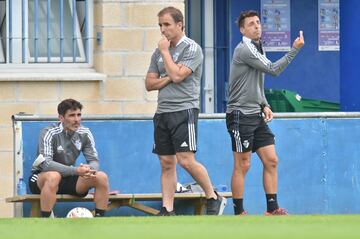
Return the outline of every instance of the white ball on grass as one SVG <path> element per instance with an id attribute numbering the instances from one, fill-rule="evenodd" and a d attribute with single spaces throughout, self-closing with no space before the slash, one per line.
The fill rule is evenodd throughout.
<path id="1" fill-rule="evenodd" d="M 93 218 L 93 213 L 92 215 L 91 211 L 86 208 L 82 207 L 76 207 L 72 209 L 68 212 L 68 213 L 66 217 L 69 218 Z"/>

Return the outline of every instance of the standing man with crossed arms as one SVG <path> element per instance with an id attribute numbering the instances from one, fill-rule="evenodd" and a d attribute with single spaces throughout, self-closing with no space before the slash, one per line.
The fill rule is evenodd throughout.
<path id="1" fill-rule="evenodd" d="M 237 23 L 243 38 L 234 51 L 233 57 L 230 69 L 229 90 L 229 99 L 227 105 L 226 118 L 227 128 L 231 138 L 234 161 L 234 166 L 232 178 L 232 194 L 233 198 L 235 215 L 246 215 L 243 205 L 244 184 L 245 176 L 250 166 L 251 153 L 255 151 L 263 163 L 263 182 L 266 195 L 267 209 L 264 215 L 287 215 L 286 210 L 279 207 L 277 199 L 277 170 L 278 158 L 275 149 L 275 141 L 274 136 L 267 124 L 273 117 L 273 113 L 265 97 L 264 88 L 264 73 L 270 74 L 277 77 L 290 63 L 295 57 L 304 44 L 304 38 L 301 30 L 300 35 L 296 38 L 290 51 L 281 58 L 275 62 L 272 62 L 266 57 L 262 47 L 261 37 L 262 31 L 259 16 L 256 11 L 247 11 L 240 14 Z"/>
<path id="2" fill-rule="evenodd" d="M 176 167 L 177 161 L 195 179 L 205 192 L 207 200 L 207 215 L 221 215 L 226 203 L 226 199 L 217 194 L 213 189 L 208 173 L 204 166 L 195 160 L 197 124 L 199 111 L 200 81 L 202 72 L 202 65 L 203 57 L 201 48 L 197 43 L 185 36 L 183 29 L 183 15 L 180 10 L 173 7 L 168 7 L 161 10 L 158 14 L 159 24 L 162 37 L 158 43 L 158 47 L 152 55 L 150 66 L 147 74 L 145 83 L 147 91 L 159 90 L 158 97 L 158 105 L 156 113 L 154 117 L 154 142 L 153 153 L 157 153 L 160 160 L 162 172 L 161 177 L 161 181 L 163 201 L 163 207 L 158 215 L 167 216 L 175 215 L 173 207 L 177 181 L 176 172 Z"/>

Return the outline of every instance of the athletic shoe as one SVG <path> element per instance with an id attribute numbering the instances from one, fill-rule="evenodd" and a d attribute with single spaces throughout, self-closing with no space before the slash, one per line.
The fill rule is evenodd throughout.
<path id="1" fill-rule="evenodd" d="M 216 196 L 217 194 L 217 199 L 211 198 L 212 199 L 207 199 L 207 209 L 206 214 L 209 215 L 222 215 L 227 202 L 227 199 L 221 196 L 215 191 Z"/>
<path id="2" fill-rule="evenodd" d="M 271 212 L 265 212 L 265 216 L 278 216 L 289 215 L 287 211 L 283 208 L 279 208 Z"/>
<path id="3" fill-rule="evenodd" d="M 174 210 L 169 212 L 165 207 L 162 207 L 160 211 L 157 215 L 158 216 L 176 216 L 176 214 Z"/>
<path id="4" fill-rule="evenodd" d="M 50 214 L 49 214 L 45 212 L 41 212 L 39 216 L 41 218 L 56 218 L 56 217 L 53 211 L 52 210 Z"/>
<path id="5" fill-rule="evenodd" d="M 234 215 L 237 216 L 247 216 L 248 214 L 248 212 L 247 211 L 243 211 L 242 213 Z"/>

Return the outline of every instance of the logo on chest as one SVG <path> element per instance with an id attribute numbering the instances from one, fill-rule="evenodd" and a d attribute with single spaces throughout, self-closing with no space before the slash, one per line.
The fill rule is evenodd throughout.
<path id="1" fill-rule="evenodd" d="M 180 53 L 175 52 L 172 56 L 173 61 L 176 62 L 178 60 Z M 159 63 L 163 63 L 163 59 L 162 56 L 160 56 L 158 61 Z"/>
<path id="2" fill-rule="evenodd" d="M 175 52 L 172 56 L 173 61 L 176 62 L 178 60 L 180 53 Z"/>
<path id="3" fill-rule="evenodd" d="M 63 147 L 60 145 L 57 147 L 57 152 L 60 153 L 64 151 Z"/>
<path id="4" fill-rule="evenodd" d="M 74 144 L 77 149 L 80 150 L 81 150 L 82 145 L 80 140 L 78 139 L 76 140 L 75 140 Z"/>

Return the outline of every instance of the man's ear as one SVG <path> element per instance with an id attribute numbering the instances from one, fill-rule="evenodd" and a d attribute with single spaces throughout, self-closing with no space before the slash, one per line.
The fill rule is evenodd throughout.
<path id="1" fill-rule="evenodd" d="M 59 115 L 58 117 L 61 123 L 62 122 L 64 121 L 64 116 L 63 115 Z"/>
<path id="2" fill-rule="evenodd" d="M 242 35 L 244 35 L 243 30 L 245 30 L 241 27 L 240 26 L 239 30 Z"/>
<path id="3" fill-rule="evenodd" d="M 179 22 L 177 23 L 180 28 L 183 29 L 183 23 L 181 22 Z"/>

